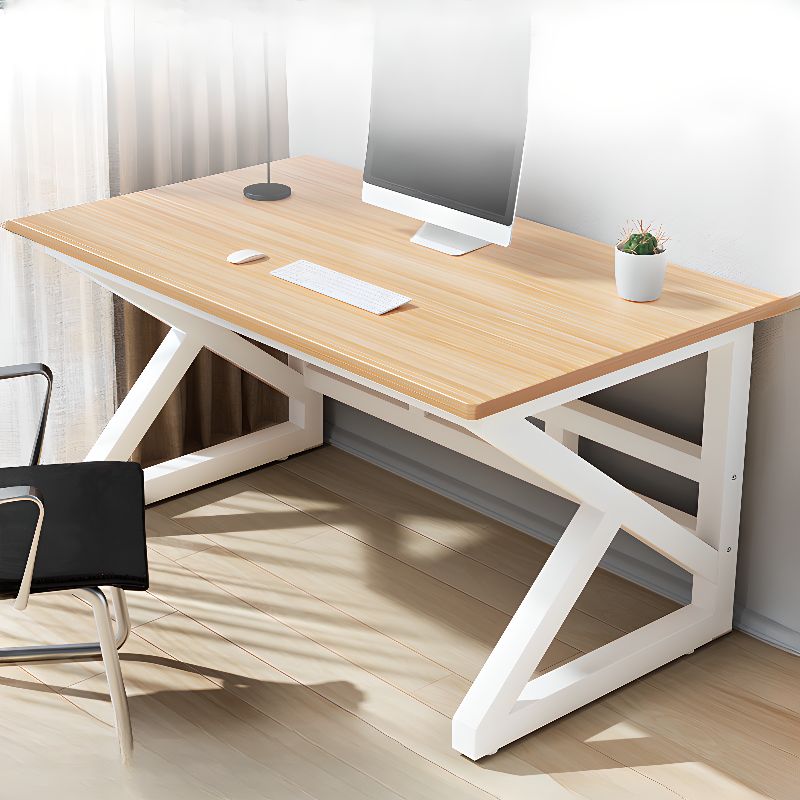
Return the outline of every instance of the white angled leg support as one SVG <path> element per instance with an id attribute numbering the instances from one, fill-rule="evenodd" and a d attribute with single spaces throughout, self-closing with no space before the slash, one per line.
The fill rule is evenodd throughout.
<path id="1" fill-rule="evenodd" d="M 305 387 L 300 361 L 292 360 L 285 364 L 241 336 L 221 325 L 192 314 L 106 275 L 101 278 L 93 274 L 93 278 L 113 292 L 172 326 L 170 331 L 109 422 L 85 460 L 125 460 L 129 458 L 202 348 L 206 347 L 268 385 L 289 397 L 289 420 L 264 429 L 145 469 L 145 497 L 149 504 L 317 446 L 322 443 L 322 395 Z"/>
<path id="2" fill-rule="evenodd" d="M 581 505 L 479 674 L 453 720 L 453 747 L 469 757 L 476 758 L 496 751 L 498 747 L 544 724 L 534 704 L 522 704 L 520 697 L 540 661 L 619 528 L 619 518 Z"/>
<path id="3" fill-rule="evenodd" d="M 86 461 L 113 460 L 127 460 L 141 440 L 202 348 L 202 342 L 198 337 L 172 328 L 140 375 L 88 454 Z"/>
<path id="4" fill-rule="evenodd" d="M 685 527 L 578 456 L 571 440 L 556 423 L 545 433 L 530 422 L 524 406 L 469 424 L 471 431 L 580 503 L 579 508 L 453 718 L 453 747 L 470 758 L 477 759 L 688 652 L 731 629 L 731 623 L 752 342 L 752 325 L 709 342 L 703 441 L 700 456 L 697 531 Z M 694 575 L 692 604 L 532 680 L 534 671 L 620 527 Z M 675 460 L 680 468 L 690 463 L 684 458 Z"/>

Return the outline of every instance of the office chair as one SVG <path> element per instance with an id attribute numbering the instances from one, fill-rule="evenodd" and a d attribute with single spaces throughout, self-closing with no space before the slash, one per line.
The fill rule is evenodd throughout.
<path id="1" fill-rule="evenodd" d="M 39 462 L 52 389 L 52 373 L 45 364 L 27 364 L 0 368 L 0 380 L 30 376 L 43 376 L 48 383 L 29 466 L 0 468 L 0 599 L 15 598 L 14 609 L 25 610 L 30 594 L 67 590 L 87 601 L 93 611 L 99 639 L 95 642 L 0 648 L 0 663 L 33 661 L 78 659 L 101 655 L 106 671 L 122 759 L 127 763 L 132 753 L 132 730 L 118 653 L 131 631 L 124 590 L 147 590 L 148 577 L 145 541 L 143 471 L 138 464 L 126 462 L 91 462 L 39 466 Z M 107 598 L 99 586 L 109 587 L 113 606 L 114 627 Z"/>

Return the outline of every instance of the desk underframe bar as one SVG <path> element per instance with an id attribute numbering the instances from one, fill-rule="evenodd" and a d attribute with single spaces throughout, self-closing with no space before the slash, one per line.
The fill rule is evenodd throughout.
<path id="1" fill-rule="evenodd" d="M 752 346 L 753 324 L 633 365 L 480 420 L 465 420 L 443 411 L 56 252 L 47 252 L 171 326 L 171 330 L 89 454 L 88 459 L 127 459 L 202 346 L 207 347 L 289 396 L 290 413 L 288 422 L 146 469 L 146 495 L 149 503 L 317 446 L 322 443 L 322 396 L 327 395 L 579 504 L 577 511 L 468 692 L 453 719 L 453 747 L 470 758 L 478 759 L 731 630 Z M 693 586 L 691 604 L 530 681 L 531 676 L 620 527 L 692 574 Z M 708 355 L 702 445 L 693 444 L 581 402 L 581 397 L 704 353 Z M 697 518 L 630 491 L 578 456 L 577 445 L 582 435 L 698 482 Z M 241 337 L 247 336 L 289 354 L 288 366 Z M 532 417 L 544 421 L 544 431 L 531 422 Z"/>

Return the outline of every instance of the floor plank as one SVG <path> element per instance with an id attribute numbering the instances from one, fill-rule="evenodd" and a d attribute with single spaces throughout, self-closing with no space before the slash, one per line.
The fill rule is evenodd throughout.
<path id="1" fill-rule="evenodd" d="M 185 565 L 205 580 L 255 605 L 257 609 L 272 616 L 278 621 L 398 688 L 409 692 L 449 674 L 447 669 L 332 605 L 242 558 L 233 550 L 215 547 L 186 560 Z M 254 585 L 259 589 L 257 595 L 247 589 Z"/>
<path id="2" fill-rule="evenodd" d="M 504 613 L 510 618 L 529 589 L 529 584 L 510 577 L 394 521 L 373 512 L 287 470 L 276 468 L 249 473 L 242 479 L 252 486 L 344 533 L 425 573 L 447 585 L 459 590 Z M 577 609 L 566 620 L 557 638 L 564 643 L 583 652 L 594 649 L 621 636 L 624 632 Z"/>
<path id="3" fill-rule="evenodd" d="M 716 717 L 716 707 L 701 701 L 684 699 L 686 687 L 682 685 L 678 691 L 664 691 L 645 681 L 638 681 L 598 702 L 600 704 L 684 747 L 691 752 L 694 760 L 709 764 L 729 775 L 740 783 L 776 800 L 796 800 L 800 762 L 796 757 L 737 730 L 727 727 L 728 715 L 720 719 Z"/>
<path id="4" fill-rule="evenodd" d="M 157 505 L 146 512 L 152 589 L 129 594 L 134 631 L 122 654 L 137 743 L 133 767 L 119 765 L 107 687 L 100 661 L 0 666 L 0 770 L 9 796 L 49 797 L 55 785 L 66 799 L 110 796 L 140 800 L 225 798 L 427 800 L 543 798 L 599 800 L 796 798 L 800 764 L 800 659 L 738 633 L 722 638 L 474 764 L 450 749 L 449 719 L 550 551 L 543 543 L 333 448 L 324 448 Z M 539 669 L 550 669 L 672 610 L 675 604 L 603 571 L 595 573 Z M 95 637 L 87 604 L 68 595 L 35 596 L 26 615 L 1 608 L 0 645 Z"/>
<path id="5" fill-rule="evenodd" d="M 592 704 L 554 723 L 549 729 L 563 730 L 593 749 L 668 787 L 687 800 L 708 800 L 713 797 L 728 800 L 753 800 L 766 797 L 735 778 L 726 770 L 725 765 L 702 759 L 689 747 L 665 737 L 647 726 L 635 722 L 601 702 Z M 535 745 L 541 731 L 529 737 L 531 746 Z M 578 760 L 572 762 L 572 769 L 581 769 L 582 762 Z"/>
<path id="6" fill-rule="evenodd" d="M 334 757 L 287 726 L 278 723 L 227 689 L 226 684 L 242 683 L 241 675 L 215 669 L 221 685 L 202 675 L 202 669 L 186 669 L 184 663 L 174 662 L 169 653 L 154 646 L 148 637 L 155 628 L 172 633 L 188 622 L 181 614 L 174 614 L 138 629 L 124 660 L 126 682 L 137 741 L 151 748 L 155 742 L 162 757 L 180 765 L 201 783 L 231 797 L 248 798 L 341 798 L 395 800 L 400 796 L 369 776 Z M 104 676 L 96 676 L 72 687 L 76 704 L 108 724 L 113 722 L 110 704 L 104 701 Z M 203 642 L 214 634 L 201 627 L 201 637 L 192 637 L 197 651 L 203 652 Z M 285 690 L 306 693 L 306 687 L 288 684 L 283 676 L 279 676 Z"/>
<path id="7" fill-rule="evenodd" d="M 253 501 L 253 490 L 222 496 L 218 486 L 213 493 L 198 492 L 197 498 L 209 497 L 209 503 L 195 509 L 191 514 L 180 514 L 174 518 L 251 562 L 268 565 L 269 571 L 411 649 L 423 653 L 446 669 L 473 679 L 484 662 L 487 650 L 495 643 L 508 623 L 510 617 L 464 593 L 456 593 L 439 581 L 398 559 L 389 556 L 267 495 L 260 494 L 261 514 L 273 521 L 265 523 L 259 518 L 256 531 L 250 529 L 249 515 L 244 510 L 224 534 L 214 533 L 222 508 L 228 512 L 223 518 L 234 520 L 233 509 L 246 509 Z M 559 662 L 576 653 L 576 649 L 562 642 L 554 642 L 550 657 Z M 295 535 L 291 547 L 287 547 L 286 538 L 288 531 Z"/>
<path id="8" fill-rule="evenodd" d="M 162 513 L 156 508 L 147 508 L 145 518 L 148 536 L 148 548 L 166 557 L 176 560 L 207 548 L 214 544 L 201 534 L 194 533 L 189 529 L 175 521 L 167 514 Z"/>
<path id="9" fill-rule="evenodd" d="M 178 800 L 203 800 L 230 797 L 193 778 L 181 765 L 167 760 L 138 741 L 134 774 L 120 763 L 116 738 L 113 728 L 79 709 L 72 700 L 38 681 L 20 667 L 0 667 L 0 742 L 0 770 L 3 797 L 42 800 L 56 796 L 70 800 L 111 797 L 129 800 L 173 799 Z"/>
<path id="10" fill-rule="evenodd" d="M 516 530 L 335 448 L 324 447 L 285 462 L 279 467 L 291 471 L 444 545 L 473 558 L 480 563 L 529 585 L 549 555 L 551 547 L 530 537 L 521 537 Z M 637 628 L 677 608 L 675 603 L 599 569 L 592 578 L 579 599 L 576 607 L 626 632 Z M 621 586 L 631 602 L 623 605 L 617 602 Z"/>
<path id="11" fill-rule="evenodd" d="M 489 769 L 465 759 L 450 748 L 449 719 L 402 691 L 258 610 L 269 605 L 270 599 L 263 585 L 247 580 L 226 592 L 191 570 L 185 559 L 180 562 L 151 563 L 151 579 L 155 593 L 193 619 L 200 620 L 220 636 L 236 643 L 260 661 L 269 664 L 299 683 L 314 685 L 324 697 L 389 737 L 472 785 L 502 798 L 527 798 L 533 790 L 545 798 L 570 796 L 549 776 L 525 774 L 524 764 L 506 751 L 494 757 L 496 769 Z M 191 557 L 198 560 L 210 557 L 207 551 Z M 316 684 L 322 675 L 327 677 L 327 682 Z"/>
<path id="12" fill-rule="evenodd" d="M 752 695 L 759 697 L 796 714 L 800 714 L 800 683 L 797 679 L 797 656 L 778 650 L 739 633 L 733 633 L 714 643 L 714 647 L 705 647 L 697 650 L 691 663 L 710 674 L 716 680 L 722 680 L 727 684 L 732 684 Z"/>
<path id="13" fill-rule="evenodd" d="M 352 712 L 361 701 L 360 689 L 349 681 L 338 680 L 327 671 L 325 663 L 315 665 L 317 678 L 302 684 L 244 648 L 182 614 L 149 625 L 139 633 L 158 648 L 167 648 L 176 659 L 190 665 L 206 677 L 284 728 L 288 728 L 340 761 L 376 776 L 387 788 L 404 796 L 432 800 L 436 798 L 487 797 L 485 793 L 471 786 L 385 735 Z"/>
<path id="14" fill-rule="evenodd" d="M 700 669 L 689 660 L 680 660 L 642 678 L 642 682 L 655 687 L 671 695 L 680 695 L 681 702 L 690 706 L 701 707 L 721 727 L 733 734 L 738 733 L 750 742 L 759 741 L 798 758 L 798 775 L 800 775 L 800 715 L 790 711 L 784 706 L 778 706 L 741 688 L 727 679 L 724 670 L 719 674 Z"/>
<path id="15" fill-rule="evenodd" d="M 628 765 L 585 743 L 582 737 L 576 736 L 554 724 L 510 745 L 506 749 L 529 764 L 538 771 L 552 775 L 559 783 L 589 798 L 665 798 L 675 798 L 677 794 L 655 777 L 630 769 Z M 457 675 L 450 675 L 416 691 L 413 695 L 452 718 L 470 683 Z"/>

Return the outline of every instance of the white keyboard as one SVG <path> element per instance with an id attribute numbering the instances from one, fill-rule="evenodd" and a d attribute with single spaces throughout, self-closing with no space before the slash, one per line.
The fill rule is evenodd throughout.
<path id="1" fill-rule="evenodd" d="M 299 260 L 272 271 L 272 275 L 292 283 L 312 290 L 318 293 L 379 315 L 386 313 L 410 301 L 410 298 L 308 261 Z"/>

